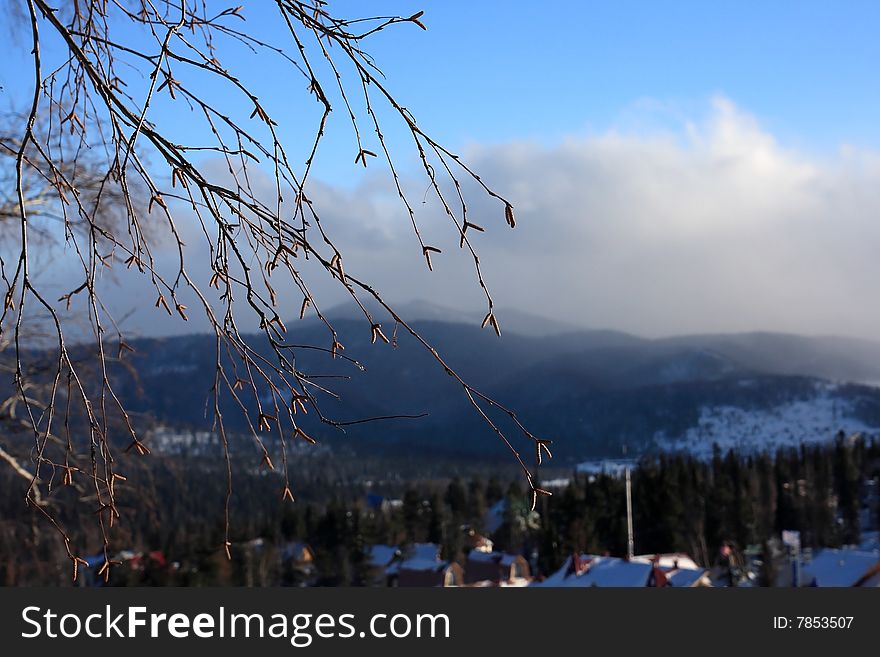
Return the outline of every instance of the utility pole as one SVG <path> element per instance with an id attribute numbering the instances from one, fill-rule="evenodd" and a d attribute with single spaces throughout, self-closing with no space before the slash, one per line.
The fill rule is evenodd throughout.
<path id="1" fill-rule="evenodd" d="M 630 561 L 634 556 L 633 520 L 632 511 L 631 477 L 630 466 L 626 461 L 625 468 L 626 506 L 627 516 L 627 557 Z M 626 458 L 626 444 L 623 444 L 623 450 L 624 458 Z"/>

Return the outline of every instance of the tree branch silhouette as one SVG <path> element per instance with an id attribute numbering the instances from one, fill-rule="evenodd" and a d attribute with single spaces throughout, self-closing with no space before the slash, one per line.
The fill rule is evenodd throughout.
<path id="1" fill-rule="evenodd" d="M 103 577 L 110 573 L 110 531 L 120 516 L 115 495 L 126 478 L 118 469 L 124 452 L 146 456 L 150 450 L 117 392 L 114 370 L 132 349 L 102 297 L 101 277 L 112 271 L 120 283 L 138 278 L 149 282 L 156 310 L 185 323 L 193 312 L 202 312 L 214 336 L 213 427 L 223 444 L 226 463 L 226 545 L 229 549 L 229 505 L 233 492 L 233 464 L 221 397 L 244 415 L 265 467 L 281 474 L 281 498 L 294 500 L 288 472 L 289 444 L 318 441 L 301 427 L 301 415 L 311 411 L 327 426 L 339 428 L 365 420 L 339 421 L 322 413 L 319 395 L 329 390 L 297 367 L 297 351 L 314 348 L 353 363 L 308 280 L 319 274 L 345 292 L 362 314 L 373 344 L 390 340 L 369 307 L 375 302 L 451 376 L 489 430 L 507 446 L 528 480 L 533 499 L 548 492 L 534 485 L 531 467 L 516 445 L 525 439 L 539 464 L 551 443 L 532 434 L 515 413 L 464 380 L 430 343 L 388 304 L 366 275 L 348 271 L 344 253 L 309 193 L 309 180 L 333 110 L 340 105 L 353 129 L 356 166 L 383 161 L 429 271 L 442 249 L 425 241 L 415 206 L 404 188 L 395 152 L 383 131 L 389 121 L 408 136 L 428 185 L 462 250 L 467 253 L 486 303 L 485 326 L 502 333 L 472 236 L 487 229 L 471 220 L 462 183 L 466 180 L 499 205 L 498 218 L 515 227 L 513 204 L 490 187 L 462 159 L 433 138 L 389 89 L 382 72 L 363 46 L 372 36 L 389 28 L 426 27 L 422 15 L 341 18 L 322 1 L 275 0 L 273 11 L 287 38 L 283 46 L 274 45 L 248 22 L 242 6 L 213 13 L 203 0 L 79 0 L 61 11 L 44 0 L 24 0 L 33 68 L 30 106 L 0 139 L 14 193 L 3 197 L 0 213 L 7 245 L 0 253 L 5 297 L 0 324 L 4 339 L 9 336 L 15 395 L 31 437 L 29 484 L 25 497 L 62 535 L 75 579 L 82 559 L 48 500 L 58 471 L 65 486 L 87 480 L 104 546 Z M 303 164 L 298 167 L 280 133 L 282 122 L 253 91 L 246 67 L 226 67 L 224 48 L 234 47 L 280 61 L 289 73 L 285 85 L 302 82 L 319 110 Z M 32 264 L 37 235 L 54 240 L 82 274 L 56 302 L 34 274 Z M 301 293 L 300 319 L 313 313 L 327 331 L 326 346 L 289 343 L 277 300 L 281 285 Z M 200 125 L 187 144 L 173 127 L 154 122 L 158 102 L 181 104 Z M 255 317 L 272 354 L 268 357 L 239 326 L 244 310 Z M 38 317 L 52 344 L 38 357 L 29 343 L 28 321 Z M 159 263 L 160 233 L 170 242 L 177 264 L 169 273 Z M 193 258 L 183 232 L 201 234 L 209 258 Z M 272 435 L 281 447 L 281 463 L 274 464 L 264 437 Z M 507 436 L 493 413 L 508 417 L 520 435 Z M 85 332 L 72 329 L 71 306 L 87 319 Z M 52 353 L 52 366 L 33 369 L 45 353 Z M 211 275 L 207 288 L 196 281 L 206 269 Z M 257 183 L 270 178 L 271 194 Z"/>

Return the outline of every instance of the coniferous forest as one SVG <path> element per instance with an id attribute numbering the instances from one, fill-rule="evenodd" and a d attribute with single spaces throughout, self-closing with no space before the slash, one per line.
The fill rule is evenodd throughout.
<path id="1" fill-rule="evenodd" d="M 131 470 L 119 494 L 120 518 L 109 553 L 132 552 L 148 555 L 138 569 L 115 567 L 109 585 L 370 585 L 369 546 L 430 542 L 440 545 L 444 559 L 462 562 L 477 536 L 491 537 L 495 549 L 525 556 L 538 578 L 553 572 L 574 552 L 624 556 L 627 542 L 624 479 L 616 475 L 555 472 L 544 480 L 554 495 L 538 498 L 534 512 L 526 485 L 513 471 L 487 475 L 491 468 L 476 462 L 452 478 L 420 473 L 418 465 L 359 459 L 353 464 L 337 458 L 332 466 L 313 461 L 297 472 L 297 501 L 281 500 L 278 476 L 261 468 L 235 477 L 230 517 L 229 559 L 224 548 L 226 478 L 222 459 L 159 456 Z M 845 438 L 840 434 L 834 442 L 754 455 L 715 452 L 709 461 L 682 454 L 644 457 L 632 471 L 634 537 L 636 554 L 683 552 L 710 568 L 723 544 L 759 557 L 765 582 L 772 581 L 779 534 L 784 530 L 798 530 L 805 549 L 857 544 L 864 525 L 877 526 L 877 509 L 865 507 L 865 493 L 880 476 L 880 441 Z M 2 472 L 4 490 L 14 491 L 0 500 L 0 582 L 4 585 L 71 584 L 70 564 L 61 535 L 24 504 L 19 481 Z M 64 487 L 51 499 L 69 531 L 71 545 L 85 555 L 103 555 L 87 490 Z M 315 558 L 307 573 L 290 565 L 289 553 L 298 545 L 308 545 Z M 78 584 L 96 581 L 86 576 Z"/>

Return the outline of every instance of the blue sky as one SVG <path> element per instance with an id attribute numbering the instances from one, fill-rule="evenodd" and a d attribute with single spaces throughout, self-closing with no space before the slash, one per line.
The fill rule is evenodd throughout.
<path id="1" fill-rule="evenodd" d="M 750 111 L 785 142 L 824 152 L 844 143 L 880 146 L 880 37 L 880 3 L 848 1 L 694 2 L 476 2 L 444 0 L 431 2 L 378 2 L 376 8 L 424 9 L 427 32 L 406 26 L 376 37 L 372 49 L 395 88 L 403 92 L 423 122 L 454 141 L 498 141 L 523 138 L 551 140 L 572 132 L 601 131 L 619 122 L 633 104 L 646 98 L 669 102 L 686 110 L 711 96 L 722 93 Z M 363 2 L 333 3 L 354 13 Z"/>
<path id="2" fill-rule="evenodd" d="M 866 1 L 666 2 L 469 2 L 465 0 L 370 0 L 370 12 L 408 14 L 423 10 L 427 32 L 406 24 L 371 37 L 367 47 L 387 75 L 390 86 L 418 116 L 421 124 L 456 149 L 469 142 L 501 142 L 514 139 L 553 141 L 571 134 L 599 133 L 614 128 L 630 131 L 661 129 L 705 112 L 707 99 L 721 94 L 751 112 L 786 145 L 826 154 L 845 144 L 880 148 L 880 80 L 876 69 L 880 60 L 880 2 Z M 276 19 L 272 2 L 245 2 L 246 26 L 283 43 L 283 27 Z M 0 71 L 7 90 L 4 105 L 9 105 L 30 82 L 25 52 L 6 57 Z M 268 94 L 300 96 L 300 84 L 278 83 L 278 68 L 255 66 L 249 73 L 261 79 Z M 363 0 L 335 0 L 331 5 L 342 15 L 363 16 Z M 347 146 L 348 133 L 343 130 L 339 140 L 331 133 L 334 160 Z M 155 109 L 185 122 L 177 104 Z M 348 177 L 347 167 L 321 168 L 326 175 Z"/>

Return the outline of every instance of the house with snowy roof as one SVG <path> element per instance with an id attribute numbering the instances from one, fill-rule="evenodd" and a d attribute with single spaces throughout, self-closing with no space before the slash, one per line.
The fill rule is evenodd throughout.
<path id="1" fill-rule="evenodd" d="M 385 569 L 390 586 L 410 587 L 461 586 L 464 582 L 464 575 L 462 567 L 454 562 L 445 561 L 440 558 L 440 546 L 432 543 L 417 543 L 402 549 L 399 557 L 395 558 Z"/>
<path id="2" fill-rule="evenodd" d="M 851 548 L 837 549 L 826 548 L 820 551 L 808 562 L 802 565 L 802 573 L 799 579 L 802 584 L 821 587 L 880 587 L 880 551 L 865 551 Z"/>
<path id="3" fill-rule="evenodd" d="M 631 560 L 615 557 L 584 554 L 575 554 L 557 571 L 542 581 L 531 583 L 532 586 L 551 587 L 697 587 L 710 585 L 706 570 L 698 566 L 686 555 L 660 555 L 635 557 Z"/>
<path id="4" fill-rule="evenodd" d="M 667 553 L 651 555 L 640 555 L 633 557 L 632 562 L 649 563 L 655 568 L 648 585 L 658 587 L 665 586 L 690 588 L 695 587 L 709 587 L 711 583 L 708 571 L 700 566 L 688 555 L 684 553 Z"/>

